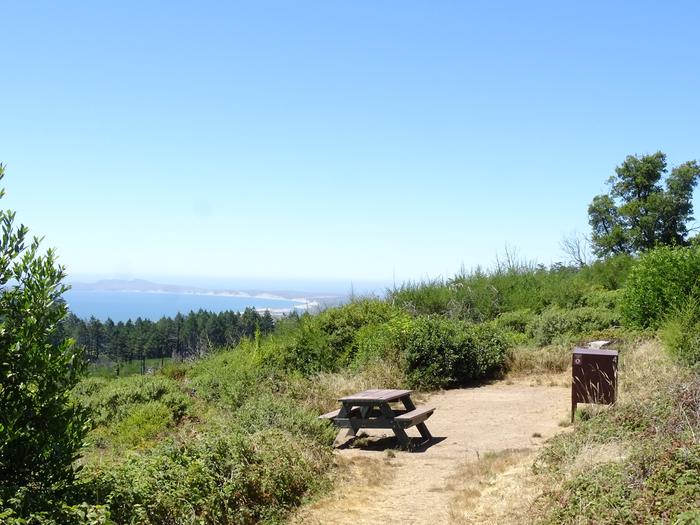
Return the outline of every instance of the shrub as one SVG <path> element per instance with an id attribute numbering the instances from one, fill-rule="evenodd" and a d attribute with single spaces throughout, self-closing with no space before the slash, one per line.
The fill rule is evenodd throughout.
<path id="1" fill-rule="evenodd" d="M 357 349 L 355 341 L 358 330 L 365 326 L 385 323 L 400 313 L 387 302 L 373 299 L 356 300 L 339 308 L 332 308 L 320 313 L 314 321 L 320 331 L 326 335 L 332 356 L 336 367 L 347 366 L 352 360 Z"/>
<path id="2" fill-rule="evenodd" d="M 550 306 L 569 308 L 584 306 L 590 290 L 616 290 L 624 283 L 632 258 L 628 256 L 619 256 L 596 262 L 582 268 L 557 265 L 548 268 L 530 263 L 513 261 L 499 265 L 494 271 L 486 272 L 478 268 L 470 273 L 464 272 L 447 281 L 436 280 L 406 284 L 389 292 L 389 299 L 414 315 L 439 314 L 458 319 L 481 322 L 493 319 L 508 312 L 526 310 L 538 313 Z"/>
<path id="3" fill-rule="evenodd" d="M 535 318 L 529 326 L 528 330 L 536 344 L 543 346 L 551 343 L 561 336 L 570 335 L 579 335 L 588 334 L 618 325 L 619 317 L 616 313 L 606 309 L 589 307 L 584 307 L 568 310 L 557 307 L 551 307 Z"/>
<path id="4" fill-rule="evenodd" d="M 384 323 L 367 325 L 358 330 L 353 343 L 357 350 L 351 365 L 353 369 L 358 370 L 371 361 L 391 359 L 400 363 L 402 359 L 402 350 L 406 344 L 406 340 L 410 333 L 413 319 L 405 315 L 394 317 L 391 321 Z"/>
<path id="5" fill-rule="evenodd" d="M 118 523 L 160 524 L 165 523 L 244 524 L 277 521 L 284 512 L 300 502 L 303 497 L 323 480 L 323 473 L 330 463 L 331 455 L 328 450 L 312 443 L 300 441 L 298 437 L 278 429 L 267 429 L 248 435 L 233 431 L 210 434 L 181 443 L 166 443 L 140 455 L 133 455 L 120 465 L 92 465 L 84 471 L 82 488 L 87 499 L 108 505 L 113 519 Z"/>
<path id="6" fill-rule="evenodd" d="M 185 414 L 189 404 L 189 399 L 186 394 L 182 392 L 177 383 L 164 377 L 154 376 L 131 376 L 109 381 L 99 388 L 99 383 L 105 380 L 97 380 L 91 379 L 82 386 L 77 388 L 75 392 L 82 405 L 88 408 L 92 416 L 93 423 L 97 425 L 105 425 L 122 419 L 130 415 L 133 411 L 145 403 L 157 402 L 166 407 L 173 420 L 178 420 Z"/>
<path id="7" fill-rule="evenodd" d="M 396 287 L 388 292 L 389 300 L 393 303 L 414 315 L 443 314 L 447 312 L 449 304 L 453 300 L 454 296 L 453 290 L 443 281 L 439 279 L 433 279 L 428 281 L 418 282 L 408 282 Z"/>
<path id="8" fill-rule="evenodd" d="M 298 402 L 291 399 L 270 394 L 265 394 L 249 399 L 235 414 L 234 426 L 242 433 L 253 434 L 272 428 L 285 431 L 296 435 L 293 439 L 305 441 L 310 440 L 316 443 L 332 444 L 336 431 L 328 423 L 317 419 L 318 414 L 311 412 L 300 407 Z"/>
<path id="9" fill-rule="evenodd" d="M 619 305 L 622 294 L 622 290 L 594 290 L 588 293 L 583 296 L 583 305 L 591 307 L 612 310 L 618 310 Z"/>
<path id="10" fill-rule="evenodd" d="M 40 238 L 29 239 L 28 227 L 15 225 L 15 212 L 0 210 L 0 428 L 0 514 L 8 518 L 13 514 L 20 519 L 34 512 L 42 512 L 54 493 L 70 487 L 75 475 L 74 465 L 87 432 L 87 413 L 72 400 L 71 392 L 85 370 L 83 354 L 71 341 L 60 336 L 59 324 L 67 313 L 67 306 L 63 300 L 65 269 L 59 265 L 54 250 L 41 253 Z M 0 180 L 4 175 L 4 166 L 0 163 Z M 4 190 L 0 188 L 0 200 L 4 195 Z M 5 509 L 7 500 L 12 507 Z"/>
<path id="11" fill-rule="evenodd" d="M 73 505 L 69 505 L 62 501 L 50 498 L 42 500 L 40 504 L 35 502 L 34 507 L 40 507 L 47 510 L 31 510 L 23 512 L 21 517 L 14 508 L 6 508 L 2 500 L 0 500 L 0 522 L 4 525 L 111 525 L 115 523 L 109 519 L 109 510 L 104 505 L 91 505 L 84 503 Z"/>
<path id="12" fill-rule="evenodd" d="M 412 385 L 423 388 L 441 388 L 462 385 L 474 380 L 490 377 L 499 373 L 503 368 L 508 350 L 506 341 L 500 331 L 490 325 L 473 325 L 465 322 L 437 317 L 419 317 L 413 322 L 406 341 L 405 351 L 407 367 L 407 378 Z"/>
<path id="13" fill-rule="evenodd" d="M 289 370 L 298 370 L 307 374 L 336 369 L 340 366 L 336 360 L 327 334 L 321 330 L 317 323 L 307 318 L 302 323 L 289 342 L 284 347 L 284 365 Z"/>
<path id="14" fill-rule="evenodd" d="M 149 401 L 142 404 L 136 405 L 126 411 L 124 416 L 106 427 L 97 429 L 92 435 L 96 443 L 103 443 L 105 439 L 118 448 L 139 446 L 145 441 L 153 438 L 175 422 L 171 409 L 163 403 L 158 401 Z"/>
<path id="15" fill-rule="evenodd" d="M 608 290 L 615 290 L 622 289 L 625 285 L 629 273 L 634 263 L 635 259 L 631 256 L 627 254 L 619 254 L 614 256 L 598 260 L 580 269 L 578 278 L 592 286 Z"/>
<path id="16" fill-rule="evenodd" d="M 689 298 L 687 302 L 668 318 L 662 327 L 660 337 L 673 357 L 683 364 L 690 365 L 694 365 L 700 362 L 700 304 L 696 298 Z"/>
<path id="17" fill-rule="evenodd" d="M 267 378 L 276 376 L 277 366 L 273 359 L 269 359 L 269 365 L 265 355 L 279 349 L 278 342 L 275 338 L 265 337 L 260 343 L 260 349 L 254 341 L 242 341 L 233 351 L 224 351 L 207 357 L 195 362 L 187 373 L 188 384 L 197 396 L 209 402 L 231 409 L 235 409 L 239 407 L 251 396 L 255 395 L 260 388 L 268 384 Z"/>
<path id="18" fill-rule="evenodd" d="M 496 326 L 505 330 L 521 333 L 525 333 L 535 317 L 531 310 L 527 309 L 521 309 L 503 313 L 495 320 Z"/>
<path id="19" fill-rule="evenodd" d="M 620 307 L 624 320 L 632 326 L 643 328 L 658 328 L 668 312 L 680 309 L 691 295 L 697 295 L 700 276 L 700 247 L 682 248 L 663 246 L 645 253 L 633 267 L 627 280 L 627 284 L 622 295 Z"/>
<path id="20" fill-rule="evenodd" d="M 340 307 L 327 309 L 316 316 L 303 317 L 299 327 L 286 339 L 284 346 L 285 364 L 287 369 L 299 370 L 307 374 L 323 371 L 334 371 L 350 365 L 358 349 L 356 339 L 357 334 L 363 327 L 382 324 L 397 316 L 402 315 L 401 311 L 385 301 L 370 299 L 361 299 Z"/>

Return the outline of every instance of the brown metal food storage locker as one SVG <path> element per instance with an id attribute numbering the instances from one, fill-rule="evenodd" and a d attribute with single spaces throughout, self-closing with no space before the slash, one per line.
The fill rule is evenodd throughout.
<path id="1" fill-rule="evenodd" d="M 578 403 L 587 403 L 610 404 L 615 403 L 617 394 L 617 375 L 618 351 L 611 350 L 575 348 L 572 352 L 572 412 L 571 419 L 573 423 L 576 409 Z"/>

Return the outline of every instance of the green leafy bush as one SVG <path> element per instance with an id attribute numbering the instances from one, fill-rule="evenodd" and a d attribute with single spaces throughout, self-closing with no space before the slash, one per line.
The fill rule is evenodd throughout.
<path id="1" fill-rule="evenodd" d="M 688 298 L 699 294 L 698 285 L 700 281 L 700 247 L 683 248 L 663 246 L 645 253 L 634 266 L 631 271 L 621 298 L 620 309 L 625 321 L 633 326 L 643 328 L 658 328 L 668 313 L 682 308 Z"/>
<path id="2" fill-rule="evenodd" d="M 365 326 L 380 325 L 404 313 L 385 301 L 370 299 L 361 299 L 340 307 L 327 309 L 316 316 L 305 316 L 297 329 L 286 337 L 282 345 L 286 368 L 307 373 L 338 370 L 349 365 L 353 360 L 358 349 L 356 338 L 360 330 Z"/>
<path id="3" fill-rule="evenodd" d="M 28 510 L 20 515 L 14 508 L 8 507 L 0 499 L 0 522 L 4 525 L 113 525 L 108 509 L 102 505 L 92 505 L 85 503 L 70 505 L 59 499 L 43 499 L 40 503 L 33 503 L 34 508 L 39 507 L 47 510 Z M 9 502 L 16 507 L 16 502 Z M 20 496 L 20 500 L 25 498 Z"/>
<path id="4" fill-rule="evenodd" d="M 407 366 L 407 378 L 411 385 L 423 388 L 441 388 L 462 385 L 472 381 L 497 375 L 503 369 L 508 349 L 506 340 L 498 329 L 488 325 L 474 325 L 461 321 L 429 316 L 414 319 L 404 347 Z"/>
<path id="5" fill-rule="evenodd" d="M 67 306 L 63 300 L 65 269 L 59 265 L 53 249 L 41 254 L 39 238 L 30 239 L 28 227 L 15 225 L 15 212 L 0 210 L 0 369 L 0 514 L 3 518 L 20 520 L 30 515 L 52 510 L 54 494 L 69 488 L 75 476 L 74 462 L 78 457 L 88 428 L 86 411 L 74 402 L 71 392 L 85 370 L 85 363 L 81 350 L 58 334 L 59 323 L 67 315 Z M 0 163 L 0 180 L 4 175 L 4 166 Z M 4 197 L 4 190 L 0 189 L 0 198 Z"/>
<path id="6" fill-rule="evenodd" d="M 103 380 L 91 379 L 76 389 L 75 393 L 83 406 L 87 407 L 92 415 L 92 419 L 95 425 L 105 425 L 129 416 L 137 408 L 149 402 L 157 402 L 167 409 L 173 420 L 178 420 L 185 414 L 190 403 L 188 396 L 182 391 L 176 382 L 160 376 L 131 376 L 109 381 L 100 387 Z"/>
<path id="7" fill-rule="evenodd" d="M 403 359 L 402 353 L 411 330 L 412 324 L 412 319 L 406 315 L 399 315 L 388 322 L 380 324 L 371 324 L 363 327 L 356 333 L 354 344 L 357 350 L 351 365 L 353 369 L 358 370 L 371 361 L 392 359 L 402 365 Z"/>
<path id="8" fill-rule="evenodd" d="M 620 318 L 615 312 L 602 308 L 584 307 L 568 310 L 557 307 L 551 307 L 544 311 L 539 316 L 535 317 L 527 329 L 537 345 L 543 346 L 551 343 L 561 336 L 588 334 L 615 326 L 619 326 Z"/>
<path id="9" fill-rule="evenodd" d="M 578 273 L 578 278 L 583 282 L 594 288 L 609 290 L 618 290 L 624 287 L 630 271 L 635 261 L 633 257 L 627 254 L 620 254 L 603 259 L 600 259 L 580 269 Z"/>
<path id="10" fill-rule="evenodd" d="M 266 352 L 273 353 L 278 348 L 276 338 L 264 338 L 258 347 L 254 341 L 243 341 L 232 351 L 221 352 L 195 362 L 187 373 L 188 385 L 197 397 L 201 398 L 208 402 L 223 406 L 229 409 L 235 409 L 241 406 L 250 396 L 255 395 L 259 388 L 269 383 L 266 379 L 274 377 L 278 372 L 273 358 L 267 364 L 265 357 Z"/>
<path id="11" fill-rule="evenodd" d="M 417 315 L 442 314 L 446 313 L 449 303 L 454 299 L 454 295 L 453 291 L 447 283 L 440 279 L 433 279 L 421 282 L 407 282 L 399 286 L 394 288 L 388 292 L 390 301 L 412 314 Z"/>
<path id="12" fill-rule="evenodd" d="M 241 432 L 247 434 L 252 434 L 269 429 L 283 430 L 296 435 L 293 439 L 306 441 L 310 440 L 315 443 L 332 444 L 336 431 L 328 423 L 317 419 L 318 413 L 313 413 L 300 407 L 298 402 L 289 398 L 268 393 L 249 399 L 235 414 L 234 426 Z"/>
<path id="13" fill-rule="evenodd" d="M 166 443 L 140 455 L 133 455 L 120 465 L 92 465 L 86 469 L 82 478 L 84 495 L 87 499 L 108 505 L 112 518 L 118 523 L 160 524 L 164 523 L 251 524 L 263 521 L 277 521 L 283 513 L 300 502 L 303 497 L 322 480 L 331 458 L 329 450 L 305 441 L 283 430 L 269 428 L 249 435 L 233 431 L 205 435 L 182 443 Z"/>
<path id="14" fill-rule="evenodd" d="M 530 309 L 521 309 L 503 313 L 495 320 L 496 326 L 505 330 L 521 333 L 526 333 L 529 325 L 531 324 L 535 316 Z"/>
<path id="15" fill-rule="evenodd" d="M 595 308 L 601 308 L 611 310 L 618 310 L 619 305 L 622 294 L 622 290 L 599 290 L 593 290 L 587 293 L 583 297 L 583 305 Z"/>
<path id="16" fill-rule="evenodd" d="M 174 416 L 170 408 L 160 401 L 149 401 L 134 406 L 124 413 L 126 414 L 108 426 L 98 428 L 93 434 L 93 438 L 97 444 L 102 444 L 106 441 L 118 448 L 134 448 L 155 437 L 161 432 L 175 423 Z"/>
<path id="17" fill-rule="evenodd" d="M 661 338 L 669 351 L 677 360 L 684 364 L 692 366 L 700 362 L 700 304 L 697 298 L 689 298 L 686 303 L 669 316 L 660 331 Z"/>

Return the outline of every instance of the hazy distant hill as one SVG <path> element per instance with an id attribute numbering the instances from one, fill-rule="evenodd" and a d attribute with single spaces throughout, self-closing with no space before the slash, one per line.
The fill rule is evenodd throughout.
<path id="1" fill-rule="evenodd" d="M 77 291 L 125 292 L 162 293 L 217 295 L 225 295 L 245 297 L 297 299 L 317 300 L 321 299 L 327 304 L 335 304 L 343 301 L 343 296 L 336 293 L 310 293 L 301 291 L 253 290 L 225 290 L 168 284 L 156 283 L 142 279 L 123 280 L 119 279 L 110 279 L 108 280 L 100 280 L 92 283 L 78 282 L 71 283 L 72 290 Z"/>
<path id="2" fill-rule="evenodd" d="M 141 292 L 158 292 L 181 293 L 207 293 L 209 290 L 202 288 L 156 283 L 141 279 L 125 280 L 115 279 L 109 280 L 101 280 L 91 283 L 76 282 L 71 284 L 73 290 L 80 291 L 118 291 Z"/>

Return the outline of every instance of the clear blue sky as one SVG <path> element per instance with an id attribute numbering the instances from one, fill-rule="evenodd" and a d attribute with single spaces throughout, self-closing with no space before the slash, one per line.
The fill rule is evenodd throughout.
<path id="1" fill-rule="evenodd" d="M 5 206 L 18 210 L 18 217 L 57 250 L 72 275 L 175 278 L 335 279 L 392 281 L 453 274 L 462 266 L 491 265 L 507 244 L 525 257 L 547 264 L 562 259 L 559 240 L 575 231 L 588 233 L 586 207 L 627 154 L 665 151 L 672 166 L 700 156 L 700 43 L 698 2 L 409 2 L 320 0 L 316 2 L 2 2 L 0 38 L 0 160 L 7 165 Z"/>

